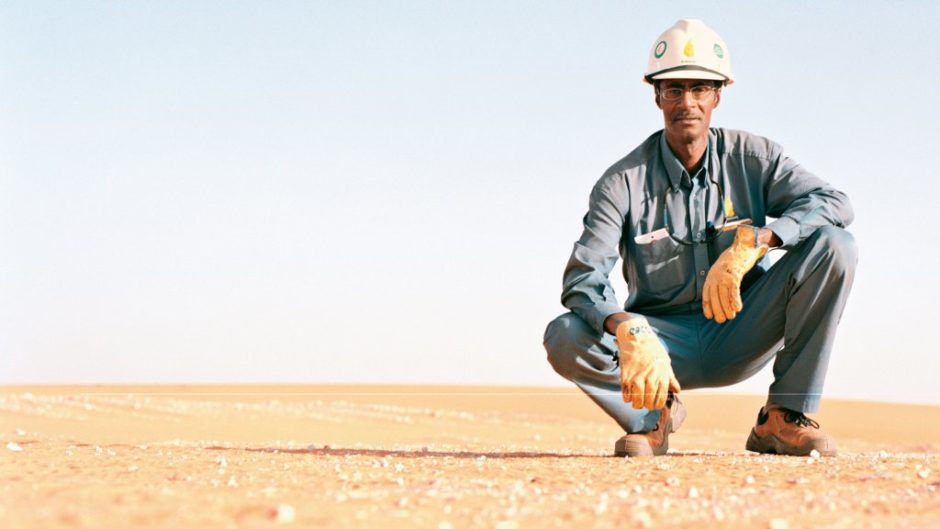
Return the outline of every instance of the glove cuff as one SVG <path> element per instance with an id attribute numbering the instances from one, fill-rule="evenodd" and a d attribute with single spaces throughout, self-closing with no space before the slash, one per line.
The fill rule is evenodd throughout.
<path id="1" fill-rule="evenodd" d="M 759 227 L 748 225 L 743 225 L 736 228 L 734 243 L 735 245 L 742 246 L 746 248 L 756 248 L 760 246 L 759 239 Z"/>
<path id="2" fill-rule="evenodd" d="M 619 324 L 616 329 L 616 335 L 618 338 L 638 335 L 638 334 L 647 333 L 653 334 L 653 331 L 645 317 L 634 317 Z"/>

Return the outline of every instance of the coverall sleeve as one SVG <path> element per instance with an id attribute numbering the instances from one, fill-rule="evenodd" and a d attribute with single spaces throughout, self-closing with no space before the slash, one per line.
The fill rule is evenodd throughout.
<path id="1" fill-rule="evenodd" d="M 780 147 L 775 145 L 774 154 L 769 161 L 769 176 L 764 185 L 765 198 L 768 215 L 777 219 L 766 226 L 780 238 L 783 248 L 792 247 L 810 236 L 818 227 L 829 225 L 845 228 L 854 220 L 854 212 L 846 194 L 834 188 L 804 168 L 793 160 L 783 155 Z"/>
<path id="2" fill-rule="evenodd" d="M 623 234 L 624 224 L 628 209 L 628 191 L 622 178 L 604 178 L 593 188 L 589 202 L 589 209 L 583 220 L 583 232 L 575 244 L 564 273 L 561 302 L 601 334 L 605 333 L 604 322 L 611 314 L 623 311 L 616 298 L 608 277 L 619 256 L 619 244 Z"/>

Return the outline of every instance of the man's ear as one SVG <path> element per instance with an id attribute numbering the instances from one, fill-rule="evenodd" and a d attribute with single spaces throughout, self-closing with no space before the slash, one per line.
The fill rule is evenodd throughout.
<path id="1" fill-rule="evenodd" d="M 714 108 L 716 108 L 719 106 L 721 97 L 721 87 L 719 87 L 715 92 L 715 103 Z"/>
<path id="2" fill-rule="evenodd" d="M 658 108 L 662 109 L 660 98 L 658 90 L 657 90 L 654 85 L 654 99 L 656 104 Z"/>

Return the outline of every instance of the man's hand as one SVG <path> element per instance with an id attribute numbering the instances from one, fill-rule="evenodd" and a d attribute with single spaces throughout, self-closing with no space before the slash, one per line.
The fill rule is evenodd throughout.
<path id="1" fill-rule="evenodd" d="M 703 289 L 703 311 L 706 318 L 713 319 L 720 324 L 735 317 L 743 308 L 740 292 L 742 278 L 768 250 L 768 246 L 759 242 L 757 228 L 749 226 L 738 226 L 732 245 L 721 254 L 709 271 Z"/>
<path id="2" fill-rule="evenodd" d="M 652 410 L 664 408 L 669 392 L 678 393 L 681 388 L 672 370 L 669 356 L 645 318 L 637 317 L 619 324 L 615 330 L 620 353 L 621 385 L 624 402 L 631 402 L 634 409 L 646 408 Z"/>

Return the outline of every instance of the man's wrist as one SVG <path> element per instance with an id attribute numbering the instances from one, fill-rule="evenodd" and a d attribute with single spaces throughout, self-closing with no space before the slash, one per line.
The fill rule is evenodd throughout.
<path id="1" fill-rule="evenodd" d="M 612 335 L 616 335 L 617 328 L 620 324 L 633 318 L 635 316 L 625 312 L 619 312 L 612 314 L 605 319 L 604 325 L 606 332 Z"/>
<path id="2" fill-rule="evenodd" d="M 637 320 L 637 323 L 642 323 L 648 326 L 648 324 L 644 316 L 637 314 L 633 314 L 625 312 L 619 312 L 610 315 L 605 321 L 605 330 L 610 334 L 616 336 L 618 327 L 624 323 L 633 320 Z"/>
<path id="3" fill-rule="evenodd" d="M 771 248 L 775 248 L 782 245 L 782 241 L 777 234 L 768 228 L 760 228 L 758 234 L 758 245 L 765 245 Z"/>

